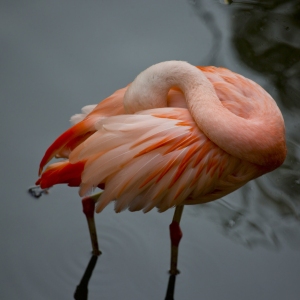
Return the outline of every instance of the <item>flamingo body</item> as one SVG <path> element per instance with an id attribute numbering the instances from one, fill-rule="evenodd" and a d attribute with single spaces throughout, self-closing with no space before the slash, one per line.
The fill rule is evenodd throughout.
<path id="1" fill-rule="evenodd" d="M 187 102 L 187 98 L 192 98 L 198 88 L 194 82 L 185 82 L 185 72 L 180 73 L 183 83 L 173 85 L 173 78 L 166 77 L 170 82 L 165 96 L 160 96 L 160 87 L 157 92 L 143 87 L 153 78 L 153 85 L 162 84 L 161 91 L 165 88 L 161 78 L 150 77 L 145 80 L 139 77 L 129 86 L 119 90 L 97 105 L 86 107 L 82 114 L 73 117 L 74 125 L 54 141 L 45 154 L 40 165 L 40 177 L 37 184 L 44 188 L 63 183 L 73 186 L 80 186 L 79 195 L 84 196 L 98 186 L 104 189 L 96 204 L 96 211 L 100 212 L 109 203 L 115 200 L 115 210 L 118 212 L 128 208 L 132 211 L 139 210 L 146 212 L 157 206 L 161 212 L 173 206 L 210 202 L 230 193 L 256 177 L 273 170 L 282 164 L 286 155 L 284 124 L 282 116 L 275 102 L 267 92 L 254 82 L 225 68 L 205 67 L 192 68 L 189 64 L 187 70 L 201 73 L 205 77 L 203 86 L 207 85 L 203 98 L 196 103 Z M 206 102 L 211 98 L 217 102 L 215 106 L 207 110 L 208 117 L 202 111 L 203 116 L 198 117 L 197 110 L 206 110 Z M 43 171 L 44 166 L 55 156 L 65 160 L 50 165 Z M 247 120 L 251 121 L 251 129 L 244 125 Z M 142 102 L 149 97 L 147 104 Z M 185 71 L 185 65 L 180 65 Z M 188 92 L 186 86 L 191 86 Z M 232 132 L 228 137 L 227 132 Z"/>

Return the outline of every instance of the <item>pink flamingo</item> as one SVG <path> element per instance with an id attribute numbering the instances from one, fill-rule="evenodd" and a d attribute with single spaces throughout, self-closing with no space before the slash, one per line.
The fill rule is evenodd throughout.
<path id="1" fill-rule="evenodd" d="M 196 67 L 182 61 L 170 61 L 153 65 L 144 71 L 128 86 L 117 91 L 97 105 L 85 107 L 83 113 L 72 118 L 75 125 L 58 137 L 45 153 L 40 165 L 38 184 L 42 188 L 47 188 L 60 183 L 65 183 L 71 186 L 80 186 L 79 193 L 82 197 L 99 187 L 104 190 L 100 193 L 83 199 L 84 212 L 87 216 L 92 240 L 94 255 L 99 252 L 93 216 L 95 208 L 99 214 L 111 201 L 115 201 L 115 211 L 119 212 L 127 208 L 132 211 L 141 210 L 147 212 L 156 206 L 160 212 L 176 206 L 173 220 L 170 226 L 171 246 L 171 274 L 177 274 L 178 245 L 182 235 L 179 225 L 184 205 L 204 203 L 215 200 L 236 190 L 249 181 L 275 169 L 282 164 L 286 156 L 285 129 L 283 117 L 275 102 L 269 94 L 255 82 L 224 68 L 208 67 Z M 43 172 L 44 166 L 54 157 L 60 157 L 65 159 L 51 165 Z"/>

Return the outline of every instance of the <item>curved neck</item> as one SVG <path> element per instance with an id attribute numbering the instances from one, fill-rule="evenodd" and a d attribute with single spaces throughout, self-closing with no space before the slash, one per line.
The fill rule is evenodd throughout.
<path id="1" fill-rule="evenodd" d="M 225 151 L 230 154 L 241 159 L 262 166 L 267 170 L 271 170 L 281 165 L 285 157 L 281 153 L 285 152 L 285 139 L 283 118 L 274 100 L 266 93 L 268 102 L 264 107 L 266 111 L 260 111 L 255 114 L 251 114 L 251 118 L 245 119 L 234 114 L 224 107 L 218 97 L 212 84 L 199 69 L 185 62 L 177 61 L 170 61 L 157 64 L 152 66 L 141 73 L 137 77 L 129 87 L 124 97 L 124 106 L 127 113 L 133 113 L 143 110 L 162 107 L 167 107 L 167 95 L 170 88 L 176 86 L 180 88 L 184 94 L 188 108 L 198 127 L 212 141 Z"/>

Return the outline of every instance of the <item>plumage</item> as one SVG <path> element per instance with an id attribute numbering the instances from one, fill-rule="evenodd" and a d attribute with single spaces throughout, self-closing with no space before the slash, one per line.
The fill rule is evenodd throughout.
<path id="1" fill-rule="evenodd" d="M 104 191 L 99 197 L 96 204 L 96 211 L 100 212 L 111 201 L 116 201 L 115 208 L 117 212 L 127 209 L 148 211 L 155 207 L 162 211 L 177 205 L 203 203 L 217 199 L 237 189 L 249 181 L 276 167 L 285 157 L 284 128 L 283 120 L 275 121 L 274 130 L 281 124 L 281 132 L 270 132 L 281 141 L 278 150 L 284 153 L 278 154 L 280 162 L 273 162 L 269 165 L 261 165 L 248 158 L 236 157 L 215 143 L 199 126 L 190 112 L 191 106 L 187 105 L 186 96 L 179 87 L 170 86 L 165 98 L 166 106 L 139 110 L 127 114 L 124 97 L 129 85 L 96 105 L 84 107 L 82 113 L 72 118 L 75 124 L 58 138 L 49 148 L 41 162 L 40 171 L 54 156 L 66 158 L 63 162 L 50 165 L 42 174 L 37 182 L 43 189 L 59 183 L 66 183 L 72 186 L 80 186 L 79 195 L 84 196 L 97 187 L 104 187 Z M 252 81 L 223 68 L 207 67 L 198 67 L 198 72 L 203 74 L 208 80 L 223 107 L 232 115 L 238 116 L 241 120 L 260 119 L 268 110 L 279 111 L 273 99 L 258 85 Z M 230 137 L 232 141 L 239 140 L 243 147 L 245 133 L 237 126 L 234 136 Z M 214 113 L 215 124 L 211 131 L 216 130 L 221 119 L 220 114 Z M 143 87 L 138 99 L 147 94 L 147 89 Z M 142 107 L 142 98 L 138 105 Z M 272 120 L 267 120 L 272 127 Z M 129 105 L 135 106 L 134 102 Z M 221 141 L 223 136 L 218 137 Z M 254 145 L 258 142 L 254 140 Z"/>

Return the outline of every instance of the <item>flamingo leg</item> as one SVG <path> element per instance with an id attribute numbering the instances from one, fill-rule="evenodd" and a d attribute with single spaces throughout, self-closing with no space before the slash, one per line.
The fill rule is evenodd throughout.
<path id="1" fill-rule="evenodd" d="M 82 201 L 83 211 L 86 217 L 88 225 L 91 240 L 92 246 L 92 254 L 96 256 L 98 256 L 102 253 L 99 249 L 97 235 L 94 217 L 95 203 L 94 197 L 90 196 L 92 197 L 87 197 L 82 199 Z"/>
<path id="2" fill-rule="evenodd" d="M 181 272 L 177 269 L 178 253 L 178 249 L 180 241 L 182 237 L 182 233 L 181 229 L 179 225 L 184 206 L 183 205 L 179 205 L 177 206 L 176 206 L 172 222 L 169 227 L 170 231 L 171 247 L 171 256 L 170 269 L 169 273 L 173 275 L 177 275 Z"/>

